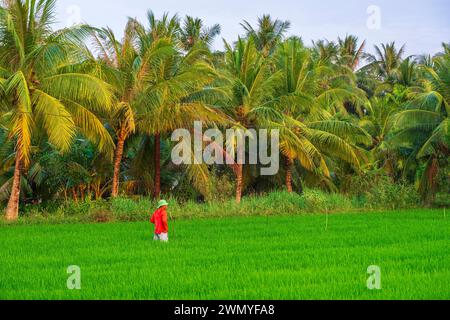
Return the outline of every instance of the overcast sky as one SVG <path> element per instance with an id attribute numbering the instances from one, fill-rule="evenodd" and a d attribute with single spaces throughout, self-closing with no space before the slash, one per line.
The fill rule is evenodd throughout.
<path id="1" fill-rule="evenodd" d="M 290 21 L 292 25 L 290 34 L 300 35 L 308 46 L 312 40 L 325 39 L 333 40 L 348 34 L 353 34 L 367 41 L 369 50 L 376 44 L 395 41 L 400 45 L 407 43 L 407 54 L 435 53 L 441 50 L 441 42 L 450 42 L 450 0 L 187 0 L 58 0 L 58 28 L 82 21 L 97 26 L 110 26 L 120 37 L 128 17 L 135 17 L 144 22 L 147 9 L 151 9 L 160 17 L 164 12 L 177 13 L 181 16 L 190 15 L 202 18 L 208 26 L 219 22 L 223 32 L 214 45 L 215 49 L 223 49 L 222 37 L 231 42 L 237 39 L 238 34 L 244 34 L 240 24 L 244 19 L 254 25 L 258 16 L 268 13 L 277 18 Z"/>

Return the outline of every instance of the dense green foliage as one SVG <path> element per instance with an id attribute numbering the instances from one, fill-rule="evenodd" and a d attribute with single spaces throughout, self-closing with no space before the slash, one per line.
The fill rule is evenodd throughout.
<path id="1" fill-rule="evenodd" d="M 329 215 L 328 226 L 324 215 L 262 217 L 184 220 L 172 225 L 172 241 L 167 244 L 152 243 L 152 233 L 148 223 L 22 226 L 2 226 L 0 231 L 0 267 L 2 274 L 0 281 L 0 299 L 259 299 L 450 299 L 450 282 L 448 241 L 449 219 L 444 217 L 444 210 L 415 210 L 406 212 L 388 212 L 364 214 Z M 73 264 L 81 267 L 81 290 L 69 291 L 66 286 L 68 275 L 65 269 Z M 382 290 L 370 291 L 366 285 L 368 277 L 367 268 L 373 265 L 381 266 Z"/>
<path id="2" fill-rule="evenodd" d="M 122 36 L 118 37 L 108 28 L 100 29 L 85 25 L 53 31 L 55 0 L 12 0 L 3 2 L 0 12 L 0 196 L 4 203 L 9 200 L 6 212 L 7 220 L 15 220 L 25 204 L 54 201 L 81 202 L 119 197 L 152 196 L 159 199 L 161 193 L 185 201 L 228 200 L 234 193 L 238 204 L 243 196 L 285 188 L 290 192 L 302 193 L 306 187 L 342 194 L 370 206 L 398 207 L 404 195 L 406 204 L 414 202 L 417 190 L 425 203 L 447 205 L 450 191 L 449 161 L 450 65 L 450 47 L 445 43 L 441 53 L 433 57 L 404 57 L 404 50 L 393 43 L 377 46 L 371 55 L 354 35 L 333 42 L 320 40 L 307 47 L 299 37 L 286 37 L 290 22 L 263 16 L 255 27 L 243 21 L 245 36 L 234 43 L 225 43 L 225 52 L 211 52 L 211 43 L 220 32 L 220 26 L 206 27 L 201 19 L 165 15 L 159 20 L 150 10 L 145 24 L 130 18 Z M 271 177 L 260 176 L 257 165 L 208 166 L 202 165 L 175 166 L 170 158 L 172 148 L 171 133 L 180 127 L 191 130 L 196 120 L 203 121 L 206 128 L 280 129 L 282 167 L 278 175 Z M 228 153 L 229 158 L 236 159 L 237 155 Z"/>
<path id="3" fill-rule="evenodd" d="M 212 200 L 202 204 L 192 200 L 185 202 L 175 198 L 168 199 L 170 204 L 169 218 L 173 221 L 200 218 L 217 218 L 247 216 L 263 216 L 267 217 L 281 215 L 314 214 L 323 213 L 364 212 L 378 210 L 385 208 L 389 205 L 390 209 L 415 209 L 421 201 L 419 195 L 412 186 L 405 186 L 389 182 L 380 184 L 364 193 L 357 193 L 352 196 L 307 189 L 300 195 L 283 191 L 258 196 L 254 195 L 244 198 L 239 205 L 233 200 Z M 136 199 L 119 197 L 109 200 L 87 200 L 82 202 L 66 201 L 54 201 L 39 205 L 33 204 L 24 206 L 22 215 L 16 223 L 21 224 L 50 224 L 73 223 L 95 223 L 147 221 L 156 206 L 157 201 L 145 197 Z"/>

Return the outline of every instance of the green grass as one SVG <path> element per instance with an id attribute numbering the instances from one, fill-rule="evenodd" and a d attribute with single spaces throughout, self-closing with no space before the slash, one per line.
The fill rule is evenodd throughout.
<path id="1" fill-rule="evenodd" d="M 171 242 L 167 244 L 153 243 L 150 226 L 144 222 L 105 224 L 42 225 L 0 225 L 0 299 L 450 299 L 450 219 L 444 217 L 444 210 L 415 210 L 410 211 L 361 214 L 339 214 L 330 216 L 327 231 L 325 215 L 284 216 L 280 217 L 249 217 L 177 221 L 172 227 Z M 81 266 L 82 290 L 72 292 L 66 288 L 67 275 L 66 270 L 69 265 Z M 367 267 L 378 264 L 382 271 L 382 291 L 367 290 Z"/>

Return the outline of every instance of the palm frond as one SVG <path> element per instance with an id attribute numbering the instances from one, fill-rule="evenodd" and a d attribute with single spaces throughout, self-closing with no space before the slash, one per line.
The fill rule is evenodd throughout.
<path id="1" fill-rule="evenodd" d="M 66 109 L 64 105 L 60 101 L 40 90 L 34 90 L 32 98 L 36 116 L 36 121 L 41 124 L 46 131 L 48 136 L 49 142 L 62 151 L 66 151 L 70 149 L 75 133 L 75 124 L 70 113 Z"/>

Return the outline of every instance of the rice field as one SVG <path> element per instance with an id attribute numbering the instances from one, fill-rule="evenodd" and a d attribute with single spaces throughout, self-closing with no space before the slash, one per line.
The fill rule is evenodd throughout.
<path id="1" fill-rule="evenodd" d="M 450 299 L 450 221 L 441 209 L 358 214 L 308 215 L 273 217 L 254 217 L 181 220 L 171 224 L 171 241 L 167 244 L 153 242 L 151 225 L 141 222 L 131 223 L 55 225 L 0 225 L 0 299 L 184 299 L 239 299 L 295 299 Z M 367 289 L 368 267 L 374 265 L 381 268 L 381 290 Z M 67 268 L 73 265 L 81 267 L 81 290 L 69 290 Z"/>

